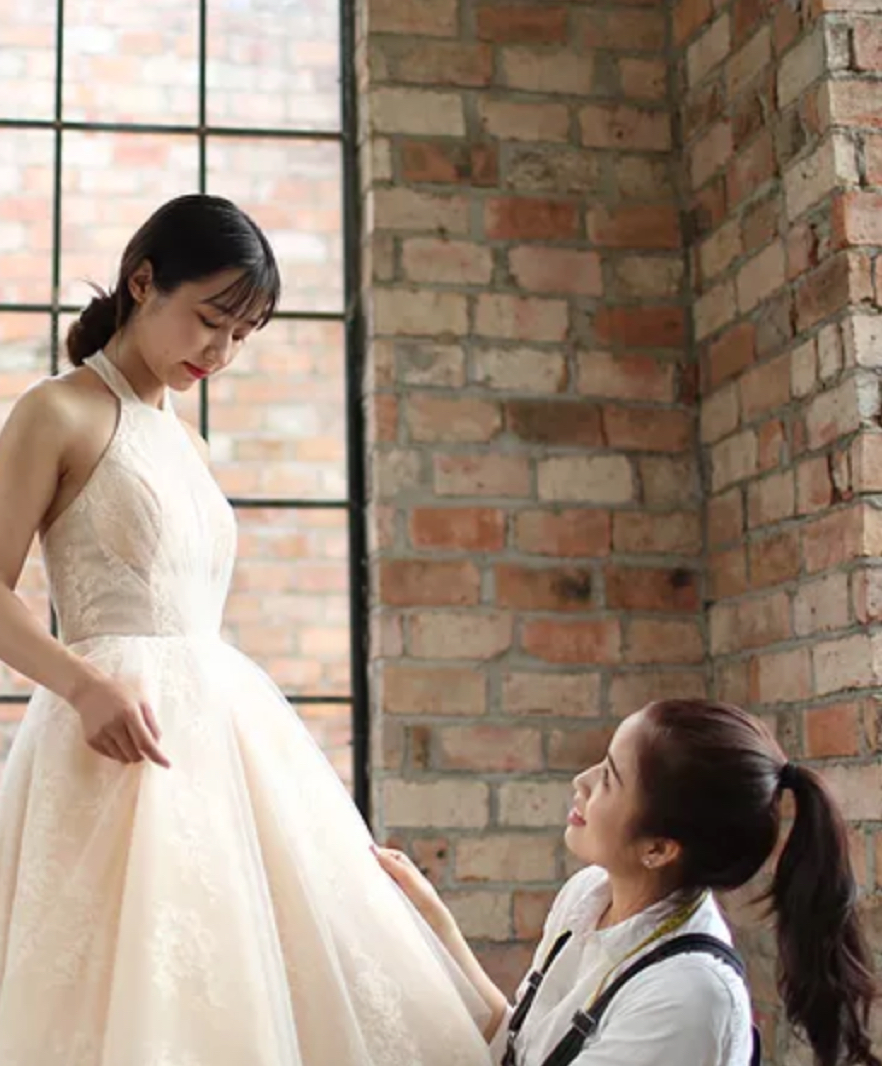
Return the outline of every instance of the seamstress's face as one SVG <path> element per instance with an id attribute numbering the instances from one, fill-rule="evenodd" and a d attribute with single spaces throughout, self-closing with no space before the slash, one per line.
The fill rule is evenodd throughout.
<path id="1" fill-rule="evenodd" d="M 578 775 L 573 782 L 575 791 L 565 836 L 566 843 L 572 853 L 586 864 L 597 864 L 614 873 L 640 866 L 640 842 L 634 838 L 634 829 L 640 807 L 637 743 L 643 723 L 642 713 L 638 712 L 625 720 L 616 731 L 604 760 Z"/>

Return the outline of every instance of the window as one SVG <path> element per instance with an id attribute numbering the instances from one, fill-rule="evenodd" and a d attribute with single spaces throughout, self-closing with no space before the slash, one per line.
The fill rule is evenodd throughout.
<path id="1" fill-rule="evenodd" d="M 211 445 L 215 470 L 240 520 L 240 557 L 224 625 L 233 641 L 264 666 L 292 701 L 366 810 L 366 706 L 363 646 L 364 534 L 357 322 L 356 193 L 350 11 L 329 0 L 63 0 L 54 9 L 26 0 L 0 0 L 0 419 L 27 385 L 64 367 L 65 329 L 89 297 L 88 281 L 108 286 L 126 241 L 153 209 L 172 196 L 196 189 L 231 197 L 264 227 L 275 248 L 283 274 L 284 296 L 278 316 L 246 348 L 224 376 L 177 400 L 178 413 L 198 424 Z M 28 684 L 0 666 L 0 728 L 8 742 L 29 694 Z M 31 558 L 20 589 L 33 610 L 49 617 L 46 588 L 37 558 Z"/>

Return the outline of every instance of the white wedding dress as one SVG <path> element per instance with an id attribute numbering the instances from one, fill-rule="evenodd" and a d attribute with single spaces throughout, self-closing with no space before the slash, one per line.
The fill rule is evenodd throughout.
<path id="1" fill-rule="evenodd" d="M 235 552 L 234 515 L 167 400 L 157 409 L 141 402 L 116 367 L 101 353 L 87 362 L 119 399 L 119 421 L 114 437 L 85 489 L 45 534 L 43 551 L 63 640 L 106 673 L 140 683 L 158 718 L 170 770 L 146 763 L 128 766 L 104 758 L 86 746 L 79 717 L 65 702 L 43 689 L 33 696 L 0 783 L 0 1066 L 487 1066 L 490 1055 L 478 1029 L 482 1008 L 460 973 L 370 853 L 370 835 L 341 783 L 285 699 L 260 670 L 218 635 Z"/>

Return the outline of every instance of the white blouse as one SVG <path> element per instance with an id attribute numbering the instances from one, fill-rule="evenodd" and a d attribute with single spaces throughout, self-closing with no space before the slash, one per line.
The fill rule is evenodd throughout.
<path id="1" fill-rule="evenodd" d="M 752 1050 L 751 1006 L 745 984 L 729 965 L 705 953 L 693 952 L 656 963 L 635 977 L 616 995 L 602 1019 L 596 1034 L 587 1041 L 574 1066 L 749 1066 Z M 672 901 L 663 902 L 614 927 L 597 931 L 597 922 L 611 900 L 607 873 L 595 866 L 578 872 L 565 884 L 552 907 L 532 968 L 539 969 L 560 933 L 571 929 L 573 933 L 546 975 L 516 1043 L 518 1066 L 540 1066 L 568 1029 L 574 1012 L 587 1007 L 609 969 L 616 965 L 610 980 L 640 956 L 635 954 L 624 967 L 620 961 L 672 913 Z M 731 935 L 714 899 L 709 895 L 689 920 L 666 939 L 685 933 L 707 933 L 731 944 Z M 500 1063 L 505 1049 L 508 1023 L 507 1017 L 490 1044 L 494 1062 Z"/>

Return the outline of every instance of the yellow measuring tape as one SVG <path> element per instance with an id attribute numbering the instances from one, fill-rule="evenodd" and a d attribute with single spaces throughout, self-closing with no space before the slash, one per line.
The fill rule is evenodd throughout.
<path id="1" fill-rule="evenodd" d="M 707 898 L 708 893 L 704 890 L 697 899 L 680 907 L 676 912 L 663 922 L 647 937 L 608 970 L 602 979 L 588 1005 L 588 1011 L 594 1005 L 602 994 L 613 974 L 632 958 L 662 938 L 678 930 L 692 918 Z"/>

